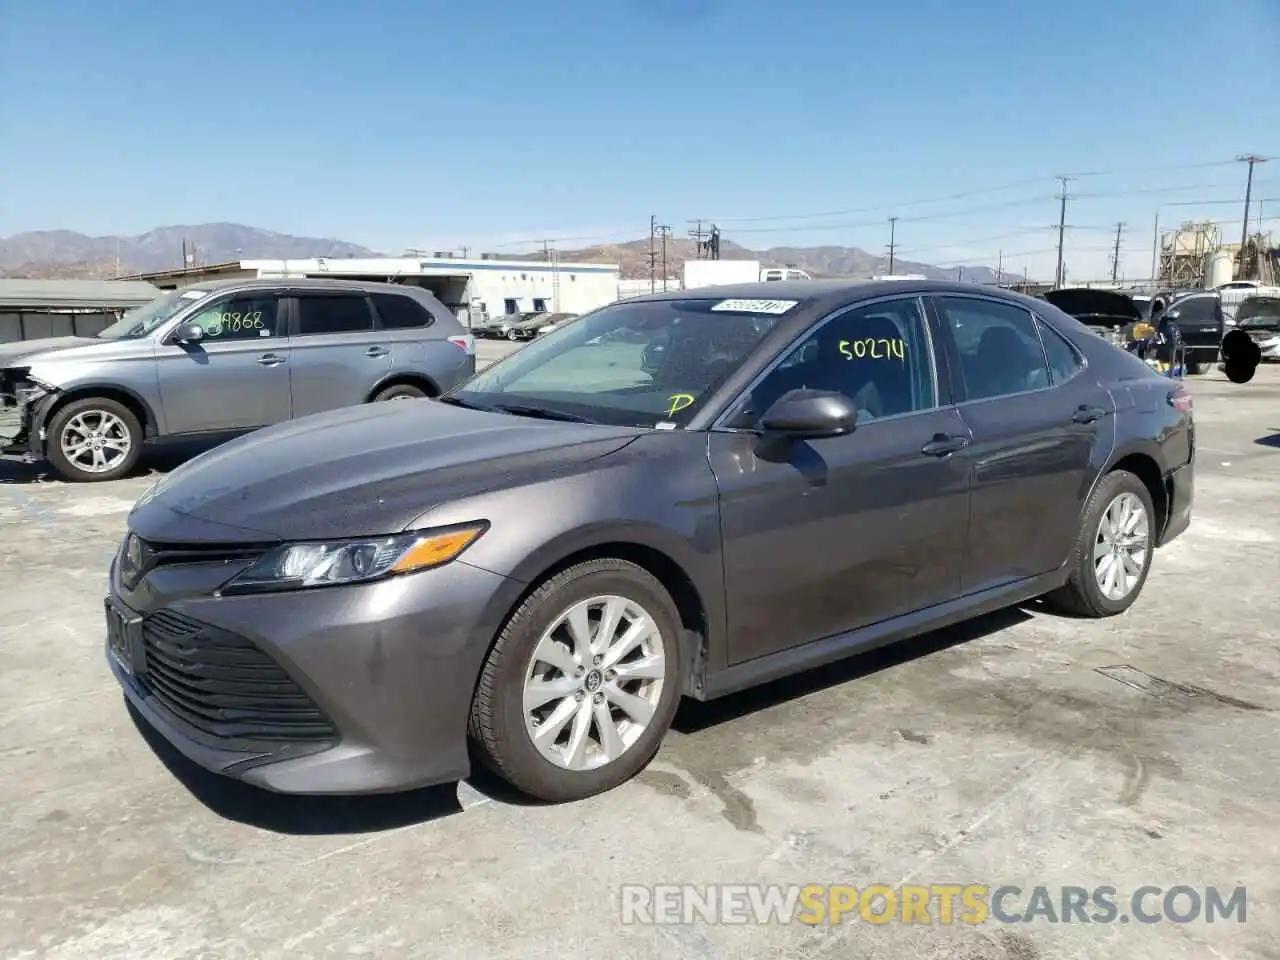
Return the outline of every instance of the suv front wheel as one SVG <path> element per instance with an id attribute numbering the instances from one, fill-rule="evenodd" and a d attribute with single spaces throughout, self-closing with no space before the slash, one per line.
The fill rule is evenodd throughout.
<path id="1" fill-rule="evenodd" d="M 58 473 L 67 480 L 75 482 L 98 482 L 119 479 L 133 470 L 142 454 L 143 432 L 137 417 L 126 407 L 115 400 L 91 397 L 73 401 L 56 411 L 49 423 L 47 457 Z"/>

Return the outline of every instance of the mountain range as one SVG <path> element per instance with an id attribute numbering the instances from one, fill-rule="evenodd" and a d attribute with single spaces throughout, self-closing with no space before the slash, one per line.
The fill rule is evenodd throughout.
<path id="1" fill-rule="evenodd" d="M 136 236 L 90 236 L 65 230 L 25 232 L 0 239 L 0 276 L 47 278 L 102 278 L 180 268 L 186 255 L 192 262 L 206 264 L 242 259 L 396 256 L 337 239 L 294 236 L 233 223 L 207 223 L 197 225 L 161 227 Z M 727 260 L 756 259 L 768 266 L 795 266 L 817 277 L 863 278 L 888 272 L 887 257 L 857 248 L 829 245 L 810 247 L 774 247 L 756 251 L 722 237 L 721 258 Z M 649 277 L 649 238 L 557 252 L 561 262 L 618 262 L 623 279 Z M 985 266 L 942 267 L 913 261 L 895 260 L 893 272 L 920 274 L 936 279 L 961 279 L 981 283 L 999 282 L 996 272 Z M 697 257 L 694 240 L 671 238 L 666 242 L 666 274 L 678 277 L 685 260 Z M 543 260 L 544 252 L 540 251 L 500 255 L 501 259 Z M 661 243 L 656 244 L 655 273 L 662 275 Z"/>

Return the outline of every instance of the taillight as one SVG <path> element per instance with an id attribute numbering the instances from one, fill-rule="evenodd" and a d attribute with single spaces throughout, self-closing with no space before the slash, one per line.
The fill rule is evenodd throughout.
<path id="1" fill-rule="evenodd" d="M 1191 413 L 1193 408 L 1193 400 L 1191 394 L 1184 385 L 1178 384 L 1170 393 L 1168 397 L 1168 403 L 1181 413 Z"/>
<path id="2" fill-rule="evenodd" d="M 448 338 L 449 342 L 463 351 L 466 355 L 474 355 L 475 349 L 475 340 L 473 336 L 469 335 L 453 336 Z"/>

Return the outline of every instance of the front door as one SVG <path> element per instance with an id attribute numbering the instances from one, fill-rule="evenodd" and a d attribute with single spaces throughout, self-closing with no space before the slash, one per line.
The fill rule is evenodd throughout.
<path id="1" fill-rule="evenodd" d="M 176 435 L 209 432 L 235 432 L 259 428 L 290 418 L 289 339 L 284 328 L 281 300 L 275 293 L 236 293 L 212 302 L 187 321 L 203 328 L 201 341 L 180 345 L 169 338 L 157 348 L 157 373 L 166 433 Z"/>
<path id="2" fill-rule="evenodd" d="M 291 367 L 292 399 L 295 417 L 364 403 L 378 383 L 391 370 L 392 352 L 386 337 L 374 332 L 374 317 L 368 300 L 362 293 L 301 294 L 295 299 Z"/>
<path id="3" fill-rule="evenodd" d="M 955 377 L 959 412 L 973 434 L 973 442 L 961 456 L 972 468 L 971 526 L 963 573 L 963 591 L 972 593 L 1046 573 L 1063 565 L 1078 533 L 1081 512 L 1092 481 L 1110 454 L 1115 434 L 1115 401 L 1087 369 L 1077 350 L 1047 325 L 1016 304 L 978 297 L 951 296 L 935 299 L 944 335 L 949 335 L 960 376 Z"/>
<path id="4" fill-rule="evenodd" d="M 968 466 L 954 454 L 966 443 L 966 427 L 939 389 L 929 335 L 920 299 L 907 297 L 848 308 L 823 321 L 753 387 L 727 422 L 734 428 L 710 433 L 708 455 L 719 484 L 731 662 L 738 663 L 946 601 L 957 595 L 968 520 Z M 795 388 L 836 390 L 854 399 L 860 410 L 858 427 L 848 436 L 795 443 L 782 459 L 762 449 L 751 427 L 773 401 Z"/>

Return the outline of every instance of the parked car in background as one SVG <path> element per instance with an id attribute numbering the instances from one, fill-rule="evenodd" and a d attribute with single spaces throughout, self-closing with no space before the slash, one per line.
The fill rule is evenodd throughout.
<path id="1" fill-rule="evenodd" d="M 1236 319 L 1236 328 L 1246 333 L 1259 348 L 1261 361 L 1280 361 L 1280 296 L 1250 296 L 1241 302 L 1237 308 Z"/>
<path id="2" fill-rule="evenodd" d="M 513 315 L 502 322 L 498 328 L 499 335 L 513 342 L 532 339 L 536 336 L 539 328 L 545 324 L 551 313 L 542 312 Z"/>
<path id="3" fill-rule="evenodd" d="M 537 336 L 543 336 L 553 332 L 565 323 L 577 318 L 578 315 L 573 313 L 551 313 L 545 318 L 547 322 L 537 330 Z"/>
<path id="4" fill-rule="evenodd" d="M 107 481 L 133 470 L 147 442 L 235 435 L 300 416 L 361 403 L 440 395 L 475 373 L 474 341 L 451 312 L 428 291 L 415 286 L 340 280 L 233 280 L 197 285 L 163 295 L 89 339 L 72 337 L 0 345 L 0 402 L 18 408 L 19 434 L 4 440 L 1 453 L 48 460 L 62 477 L 76 481 Z"/>
<path id="5" fill-rule="evenodd" d="M 1123 346 L 1130 339 L 1134 327 L 1150 317 L 1150 303 L 1141 304 L 1131 296 L 1117 291 L 1088 288 L 1059 288 L 1042 294 L 1044 300 L 1081 322 L 1098 335 L 1118 346 Z"/>
<path id="6" fill-rule="evenodd" d="M 707 288 L 625 300 L 594 311 L 500 360 L 434 403 L 337 410 L 249 435 L 178 468 L 139 501 L 108 577 L 106 657 L 136 712 L 197 764 L 272 790 L 305 794 L 388 792 L 466 777 L 474 755 L 524 792 L 552 802 L 587 797 L 625 782 L 654 757 L 682 698 L 707 700 L 1036 597 L 1080 617 L 1115 617 L 1138 599 L 1157 552 L 1192 522 L 1194 427 L 1189 393 L 1046 302 L 974 285 L 920 281 L 857 283 L 806 280 Z"/>
<path id="7" fill-rule="evenodd" d="M 1199 374 L 1217 361 L 1224 336 L 1227 330 L 1220 297 L 1217 293 L 1206 291 L 1191 291 L 1173 293 L 1167 301 L 1168 305 L 1156 322 L 1167 320 L 1177 326 L 1185 349 L 1186 373 L 1194 375 Z"/>

